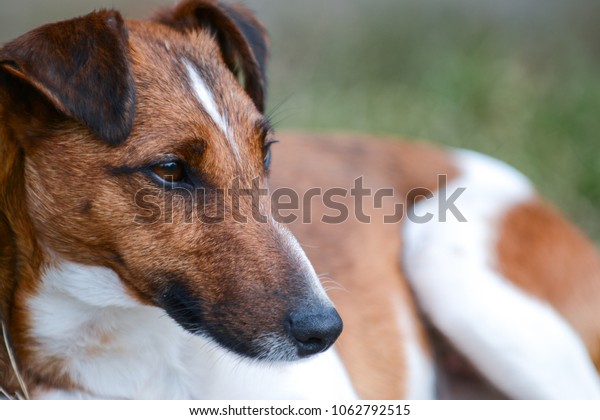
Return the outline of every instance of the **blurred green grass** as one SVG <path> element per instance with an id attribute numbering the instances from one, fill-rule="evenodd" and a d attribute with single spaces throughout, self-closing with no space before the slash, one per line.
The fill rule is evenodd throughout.
<path id="1" fill-rule="evenodd" d="M 309 2 L 314 7 L 299 6 L 279 23 L 273 43 L 273 60 L 271 104 L 279 107 L 273 112 L 280 128 L 299 128 L 319 131 L 352 130 L 395 135 L 481 151 L 507 161 L 531 177 L 540 190 L 596 241 L 600 241 L 600 64 L 598 53 L 600 28 L 588 18 L 600 15 L 600 8 L 589 2 L 526 2 L 502 8 L 489 2 L 377 1 L 344 0 L 324 3 L 336 6 L 331 9 Z"/>
<path id="2" fill-rule="evenodd" d="M 600 27 L 600 2 L 595 0 L 303 0 L 247 0 L 266 25 L 272 38 L 272 56 L 270 74 L 270 108 L 277 129 L 293 128 L 320 131 L 350 130 L 394 135 L 406 138 L 423 139 L 444 145 L 475 149 L 507 161 L 531 177 L 540 190 L 595 240 L 600 242 Z M 11 1 L 1 0 L 0 5 L 0 42 L 5 41 L 38 24 L 113 5 L 130 17 L 143 17 L 162 1 L 57 0 L 51 3 L 32 0 Z"/>

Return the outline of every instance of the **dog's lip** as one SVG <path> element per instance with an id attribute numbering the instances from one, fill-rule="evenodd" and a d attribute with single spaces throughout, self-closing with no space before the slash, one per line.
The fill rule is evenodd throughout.
<path id="1" fill-rule="evenodd" d="M 167 314 L 184 329 L 194 334 L 200 333 L 203 329 L 205 322 L 203 314 L 204 310 L 198 299 L 193 296 L 179 281 L 175 281 L 154 300 L 167 312 Z"/>
<path id="2" fill-rule="evenodd" d="M 284 330 L 282 321 L 281 331 L 273 331 L 254 340 L 241 337 L 227 332 L 227 328 L 221 324 L 215 325 L 214 321 L 208 322 L 206 314 L 207 309 L 195 295 L 189 292 L 183 284 L 175 282 L 155 298 L 155 302 L 178 324 L 184 329 L 194 335 L 201 335 L 212 340 L 216 343 L 234 353 L 245 358 L 275 362 L 296 360 L 303 358 L 290 336 Z M 271 342 L 275 336 L 279 345 L 288 348 L 275 352 L 265 351 L 265 343 Z"/>

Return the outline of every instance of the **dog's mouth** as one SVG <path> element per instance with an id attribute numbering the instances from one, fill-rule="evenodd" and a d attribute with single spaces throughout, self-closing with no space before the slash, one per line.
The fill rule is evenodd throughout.
<path id="1" fill-rule="evenodd" d="M 174 283 L 156 299 L 158 303 L 182 328 L 193 334 L 205 336 L 232 352 L 247 358 L 268 361 L 294 361 L 323 352 L 330 348 L 340 335 L 343 327 L 342 320 L 332 305 L 316 304 L 312 305 L 302 305 L 302 309 L 282 312 L 281 316 L 274 316 L 275 311 L 272 306 L 266 309 L 253 304 L 250 308 L 243 308 L 241 304 L 231 302 L 215 304 L 203 302 L 180 283 Z"/>
<path id="2" fill-rule="evenodd" d="M 203 314 L 204 310 L 203 306 L 198 299 L 194 299 L 191 294 L 183 286 L 178 283 L 174 283 L 163 293 L 160 296 L 157 300 L 159 304 L 167 313 L 174 320 L 183 328 L 193 334 L 203 334 L 206 322 Z"/>

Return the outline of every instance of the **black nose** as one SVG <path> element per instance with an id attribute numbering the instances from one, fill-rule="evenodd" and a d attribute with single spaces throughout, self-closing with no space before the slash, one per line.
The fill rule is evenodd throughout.
<path id="1" fill-rule="evenodd" d="M 287 321 L 290 334 L 295 339 L 299 357 L 305 357 L 327 350 L 332 345 L 342 332 L 343 326 L 342 320 L 334 307 L 323 310 L 308 309 L 292 312 L 289 316 Z"/>

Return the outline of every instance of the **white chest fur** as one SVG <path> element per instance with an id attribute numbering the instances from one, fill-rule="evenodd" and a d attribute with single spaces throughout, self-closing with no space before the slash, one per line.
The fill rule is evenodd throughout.
<path id="1" fill-rule="evenodd" d="M 334 350 L 302 363 L 290 364 L 265 364 L 246 360 L 232 354 L 205 338 L 192 335 L 183 330 L 161 309 L 143 305 L 127 295 L 117 275 L 109 269 L 86 266 L 63 261 L 45 272 L 40 292 L 28 301 L 33 323 L 32 333 L 41 347 L 41 354 L 59 358 L 64 361 L 65 369 L 74 381 L 84 389 L 85 393 L 64 393 L 59 390 L 46 393 L 38 397 L 76 397 L 155 399 L 195 399 L 202 398 L 229 399 L 233 398 L 254 399 L 352 398 L 356 396 Z"/>

